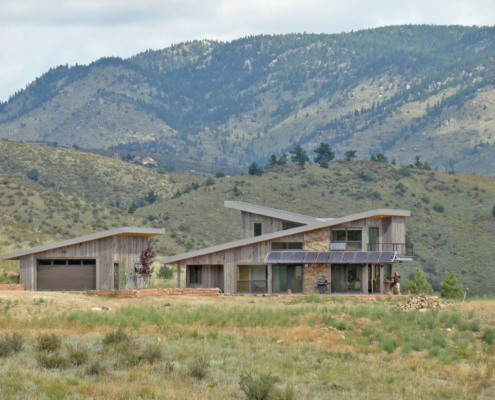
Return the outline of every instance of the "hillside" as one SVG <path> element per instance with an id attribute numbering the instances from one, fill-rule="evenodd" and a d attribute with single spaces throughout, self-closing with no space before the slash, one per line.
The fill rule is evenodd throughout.
<path id="1" fill-rule="evenodd" d="M 242 168 L 255 160 L 264 162 L 271 153 L 279 154 L 299 143 L 310 150 L 321 141 L 330 142 L 340 157 L 346 149 L 357 149 L 359 158 L 368 158 L 372 152 L 382 152 L 402 163 L 410 163 L 418 153 L 436 169 L 495 175 L 493 123 L 495 107 L 494 27 L 431 26 L 409 26 L 387 27 L 333 35 L 298 34 L 252 36 L 230 42 L 200 41 L 182 43 L 162 50 L 144 52 L 128 59 L 105 58 L 86 66 L 62 66 L 52 69 L 0 106 L 0 137 L 16 140 L 44 140 L 101 149 L 114 146 L 175 154 Z"/>
<path id="2" fill-rule="evenodd" d="M 139 209 L 136 214 L 143 217 L 151 215 L 158 219 L 153 223 L 159 226 L 166 222 L 169 227 L 180 227 L 194 236 L 215 244 L 240 239 L 240 213 L 223 207 L 223 200 L 235 200 L 254 203 L 256 198 L 257 204 L 320 217 L 337 217 L 378 208 L 410 209 L 413 215 L 408 220 L 407 240 L 414 244 L 414 262 L 401 264 L 399 268 L 407 278 L 418 267 L 423 269 L 436 290 L 449 270 L 454 271 L 462 283 L 473 293 L 492 293 L 495 280 L 495 263 L 491 254 L 495 240 L 495 220 L 492 216 L 492 209 L 495 204 L 495 178 L 414 170 L 368 161 L 344 162 L 332 162 L 327 170 L 311 164 L 303 171 L 294 164 L 270 170 L 262 176 L 247 175 L 228 178 L 217 179 L 214 185 L 183 194 L 182 196 Z"/>

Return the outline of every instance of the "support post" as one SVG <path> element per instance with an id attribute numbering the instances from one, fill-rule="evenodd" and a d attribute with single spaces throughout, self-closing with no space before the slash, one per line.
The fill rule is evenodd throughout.
<path id="1" fill-rule="evenodd" d="M 368 266 L 367 264 L 363 264 L 362 268 L 362 272 L 361 277 L 362 275 L 361 282 L 361 290 L 363 294 L 368 294 L 368 279 L 369 281 L 368 274 Z"/>
<path id="2" fill-rule="evenodd" d="M 328 281 L 327 290 L 328 294 L 330 294 L 332 293 L 331 284 L 332 283 L 331 278 L 332 274 L 331 273 L 332 269 L 332 265 L 330 264 L 329 263 L 329 268 Z"/>
<path id="3" fill-rule="evenodd" d="M 268 287 L 267 288 L 267 292 L 270 294 L 272 294 L 273 290 L 273 273 L 272 264 L 268 264 L 267 269 L 268 280 L 267 283 Z"/>
<path id="4" fill-rule="evenodd" d="M 177 263 L 177 288 L 180 288 L 181 286 L 181 264 L 179 263 Z"/>
<path id="5" fill-rule="evenodd" d="M 384 294 L 385 290 L 384 285 L 384 266 L 382 265 L 380 265 L 379 268 L 380 292 L 380 294 Z"/>

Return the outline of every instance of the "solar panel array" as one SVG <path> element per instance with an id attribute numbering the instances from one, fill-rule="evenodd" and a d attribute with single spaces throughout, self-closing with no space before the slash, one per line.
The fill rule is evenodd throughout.
<path id="1" fill-rule="evenodd" d="M 278 251 L 276 252 L 269 252 L 265 259 L 265 263 L 270 264 L 311 264 L 315 263 L 320 264 L 378 264 L 385 264 L 392 263 L 395 258 L 395 252 L 379 252 L 375 251 L 369 252 L 340 251 L 324 252 L 287 251 Z"/>

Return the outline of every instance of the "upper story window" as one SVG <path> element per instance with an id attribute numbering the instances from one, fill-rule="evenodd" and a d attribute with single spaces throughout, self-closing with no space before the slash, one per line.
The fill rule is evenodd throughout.
<path id="1" fill-rule="evenodd" d="M 262 223 L 254 223 L 254 236 L 261 236 L 262 234 Z"/>
<path id="2" fill-rule="evenodd" d="M 302 226 L 303 225 L 295 223 L 289 222 L 283 222 L 283 230 L 285 230 L 294 228 Z"/>
<path id="3" fill-rule="evenodd" d="M 303 243 L 301 242 L 272 242 L 271 247 L 272 251 L 277 250 L 302 250 L 303 248 Z"/>
<path id="4" fill-rule="evenodd" d="M 351 250 L 358 251 L 362 250 L 362 228 L 336 228 L 331 230 L 331 241 L 330 250 Z"/>

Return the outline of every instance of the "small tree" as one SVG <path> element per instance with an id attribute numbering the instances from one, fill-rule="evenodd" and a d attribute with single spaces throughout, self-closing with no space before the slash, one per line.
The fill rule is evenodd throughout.
<path id="1" fill-rule="evenodd" d="M 153 190 L 150 190 L 145 197 L 144 200 L 152 204 L 157 201 L 158 197 Z"/>
<path id="2" fill-rule="evenodd" d="M 416 269 L 413 278 L 409 283 L 409 285 L 408 289 L 410 289 L 412 294 L 421 294 L 423 293 L 428 294 L 432 294 L 433 290 L 431 286 L 428 282 L 425 276 L 421 273 L 420 269 Z"/>
<path id="3" fill-rule="evenodd" d="M 495 204 L 492 209 L 492 216 L 495 217 Z"/>
<path id="4" fill-rule="evenodd" d="M 248 169 L 248 173 L 251 175 L 256 175 L 261 176 L 264 172 L 263 168 L 260 166 L 255 162 L 253 162 L 249 167 Z"/>
<path id="5" fill-rule="evenodd" d="M 374 162 L 377 162 L 387 164 L 388 162 L 388 160 L 386 156 L 382 153 L 375 153 L 371 155 L 370 160 Z"/>
<path id="6" fill-rule="evenodd" d="M 27 179 L 28 178 L 36 182 L 38 181 L 39 177 L 39 173 L 37 169 L 31 169 L 27 175 Z"/>
<path id="7" fill-rule="evenodd" d="M 220 170 L 216 172 L 215 177 L 218 178 L 222 178 L 226 176 L 224 172 Z"/>
<path id="8" fill-rule="evenodd" d="M 420 156 L 416 154 L 415 159 L 414 167 L 420 169 L 418 168 L 422 168 L 423 165 L 420 160 Z"/>
<path id="9" fill-rule="evenodd" d="M 314 159 L 314 163 L 319 163 L 322 168 L 328 168 L 328 162 L 332 161 L 335 157 L 335 154 L 330 147 L 328 143 L 324 143 L 322 142 L 319 147 L 314 150 L 317 155 Z"/>
<path id="10" fill-rule="evenodd" d="M 357 158 L 357 154 L 356 156 L 357 151 L 355 150 L 347 150 L 344 155 L 345 160 L 348 161 L 352 161 L 353 159 Z"/>
<path id="11" fill-rule="evenodd" d="M 266 169 L 275 167 L 278 163 L 277 159 L 275 155 L 276 154 L 272 154 L 269 160 L 268 159 L 268 164 L 266 165 Z"/>
<path id="12" fill-rule="evenodd" d="M 210 186 L 214 184 L 215 182 L 212 176 L 209 176 L 205 181 L 205 183 L 204 181 L 205 186 Z"/>
<path id="13" fill-rule="evenodd" d="M 164 279 L 170 279 L 172 278 L 174 274 L 174 270 L 166 265 L 162 265 L 159 269 L 157 274 L 159 278 Z"/>
<path id="14" fill-rule="evenodd" d="M 279 159 L 277 163 L 281 166 L 285 166 L 287 164 L 288 160 L 288 155 L 285 153 L 283 153 L 281 157 Z"/>
<path id="15" fill-rule="evenodd" d="M 132 204 L 131 205 L 128 210 L 128 213 L 131 214 L 135 213 L 137 209 L 137 207 L 134 203 Z"/>
<path id="16" fill-rule="evenodd" d="M 454 273 L 451 270 L 447 275 L 444 281 L 440 286 L 441 292 L 442 297 L 453 299 L 461 299 L 463 294 L 461 285 L 458 284 L 458 281 Z"/>
<path id="17" fill-rule="evenodd" d="M 302 168 L 304 168 L 306 162 L 310 160 L 306 153 L 306 150 L 299 145 L 297 145 L 294 149 L 288 152 L 292 154 L 291 159 L 292 162 L 297 164 L 298 165 Z"/>
<path id="18" fill-rule="evenodd" d="M 431 168 L 428 162 L 426 161 L 425 161 L 422 166 L 422 169 L 425 170 L 431 170 Z"/>
<path id="19" fill-rule="evenodd" d="M 146 248 L 141 252 L 139 259 L 142 266 L 142 268 L 140 272 L 140 274 L 148 277 L 153 273 L 154 269 L 155 268 L 151 268 L 153 261 L 156 256 L 156 254 L 153 249 L 151 240 L 148 240 L 148 244 Z"/>

